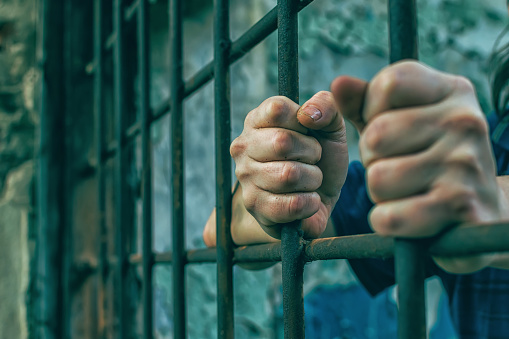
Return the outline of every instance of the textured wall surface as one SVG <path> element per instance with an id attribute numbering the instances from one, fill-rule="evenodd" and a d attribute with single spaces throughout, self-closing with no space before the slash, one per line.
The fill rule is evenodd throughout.
<path id="1" fill-rule="evenodd" d="M 26 302 L 29 271 L 29 230 L 31 215 L 33 165 L 34 139 L 34 126 L 36 119 L 34 108 L 33 97 L 36 74 L 34 70 L 35 0 L 7 0 L 0 2 L 0 278 L 0 339 L 25 338 L 27 334 L 27 315 Z"/>

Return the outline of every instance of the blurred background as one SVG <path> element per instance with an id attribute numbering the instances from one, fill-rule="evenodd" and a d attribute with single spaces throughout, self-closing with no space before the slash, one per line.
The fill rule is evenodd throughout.
<path id="1" fill-rule="evenodd" d="M 62 18 L 41 25 L 43 0 L 0 0 L 0 285 L 0 338 L 40 338 L 40 327 L 56 328 L 60 326 L 41 312 L 41 300 L 61 299 L 69 323 L 66 331 L 74 338 L 113 337 L 115 323 L 108 316 L 114 287 L 110 284 L 104 288 L 104 321 L 98 325 L 95 300 L 102 291 L 97 281 L 97 239 L 100 235 L 97 207 L 97 179 L 93 169 L 97 161 L 94 145 L 93 82 L 93 1 L 61 1 Z M 336 76 L 344 73 L 370 80 L 388 61 L 386 0 L 316 0 L 299 14 L 300 97 L 301 104 L 318 91 L 327 89 Z M 420 59 L 435 68 L 468 77 L 476 86 L 480 103 L 485 112 L 491 112 L 488 60 L 495 40 L 508 23 L 505 0 L 418 0 Z M 360 285 L 344 260 L 310 263 L 305 269 L 306 327 L 307 338 L 395 338 L 397 307 L 393 288 L 372 299 Z M 203 248 L 202 229 L 215 204 L 213 116 L 213 82 L 185 100 L 185 220 L 187 249 Z M 236 338 L 282 338 L 281 268 L 278 264 L 264 271 L 248 271 L 234 267 Z M 245 115 L 268 97 L 277 94 L 277 36 L 273 34 L 233 65 L 231 71 L 232 117 L 232 139 L 241 133 Z M 153 232 L 154 252 L 171 251 L 171 176 L 169 115 L 152 124 Z M 41 156 L 48 150 L 41 146 L 41 134 L 56 133 L 59 138 L 63 161 L 72 174 L 66 176 L 64 205 L 68 213 L 57 219 L 64 227 L 42 235 L 49 228 L 41 222 L 40 213 L 59 213 L 42 209 L 36 193 L 41 181 L 49 180 L 39 168 Z M 189 338 L 216 338 L 216 264 L 188 265 L 186 271 Z M 188 79 L 213 59 L 212 0 L 184 0 L 184 78 Z M 150 107 L 162 106 L 169 95 L 168 1 L 152 0 L 150 6 Z M 171 266 L 157 265 L 154 270 L 154 325 L 157 338 L 172 338 L 173 323 Z M 428 326 L 432 338 L 456 338 L 448 314 L 446 298 L 437 279 L 428 281 Z M 236 39 L 275 6 L 276 0 L 231 0 L 231 38 Z M 133 253 L 141 253 L 141 201 L 135 189 L 141 175 L 140 140 L 134 142 L 128 179 L 132 184 Z M 139 289 L 141 271 L 132 270 L 132 313 L 138 314 L 133 337 L 141 337 Z M 113 225 L 113 164 L 106 165 L 106 225 Z M 105 85 L 103 107 L 106 117 L 105 141 L 113 136 L 112 89 Z M 60 129 L 48 130 L 40 114 L 42 105 L 52 108 L 61 107 L 43 100 L 65 103 L 65 110 L 45 109 L 46 119 L 60 122 Z M 62 90 L 60 95 L 44 97 L 40 83 L 49 76 Z M 42 44 L 42 26 L 51 28 L 45 34 L 66 33 L 62 44 Z M 348 125 L 351 160 L 358 159 L 356 131 Z M 58 67 L 48 68 L 53 56 L 63 52 L 65 63 Z M 53 282 L 61 288 L 49 296 L 44 286 Z M 54 261 L 40 261 L 44 249 L 48 247 Z M 105 74 L 112 73 L 112 60 L 106 56 Z M 53 267 L 55 261 L 70 269 L 65 274 Z M 132 75 L 132 87 L 139 81 Z M 112 1 L 104 0 L 106 9 Z"/>

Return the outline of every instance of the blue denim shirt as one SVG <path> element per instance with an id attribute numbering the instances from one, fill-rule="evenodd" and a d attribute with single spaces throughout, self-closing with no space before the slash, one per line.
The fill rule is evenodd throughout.
<path id="1" fill-rule="evenodd" d="M 430 259 L 428 263 L 428 275 L 439 275 L 448 294 L 452 319 L 460 338 L 483 339 L 509 338 L 509 270 L 487 268 L 472 274 L 460 275 L 449 274 L 438 268 Z M 371 233 L 372 231 L 368 223 L 367 216 L 373 205 L 369 199 L 365 187 L 365 178 L 364 169 L 359 162 L 352 162 L 339 200 L 332 214 L 332 218 L 339 234 L 344 235 Z M 394 284 L 394 269 L 393 260 L 364 259 L 349 261 L 352 268 L 367 290 L 374 295 Z M 491 134 L 491 139 L 497 165 L 497 170 L 499 175 L 509 174 L 509 114 L 502 119 L 492 113 L 488 118 Z"/>

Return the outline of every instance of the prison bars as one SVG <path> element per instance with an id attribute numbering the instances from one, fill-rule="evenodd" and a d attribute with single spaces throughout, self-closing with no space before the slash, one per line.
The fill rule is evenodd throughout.
<path id="1" fill-rule="evenodd" d="M 184 178 L 183 121 L 183 85 L 182 74 L 183 70 L 182 47 L 182 2 L 178 0 L 169 0 L 170 40 L 171 59 L 170 86 L 171 93 L 170 100 L 172 108 L 171 121 L 171 150 L 172 168 L 171 172 L 172 222 L 173 233 L 172 244 L 173 255 L 175 259 L 172 263 L 173 267 L 173 297 L 174 339 L 186 338 L 186 330 L 187 322 L 185 302 L 185 243 L 184 220 L 184 203 L 185 199 L 184 192 Z"/>
<path id="2" fill-rule="evenodd" d="M 107 277 L 105 273 L 107 269 L 107 230 L 105 217 L 106 211 L 105 188 L 105 168 L 103 159 L 101 155 L 103 154 L 104 136 L 103 99 L 103 55 L 102 42 L 104 33 L 103 26 L 103 2 L 100 0 L 94 0 L 94 62 L 95 66 L 94 77 L 94 134 L 95 148 L 97 160 L 96 168 L 97 184 L 97 206 L 99 235 L 97 247 L 98 268 L 96 305 L 97 323 L 96 335 L 100 338 L 106 329 L 104 320 L 107 316 L 104 311 L 105 295 L 102 291 L 104 291 L 107 285 Z"/>
<path id="3" fill-rule="evenodd" d="M 116 129 L 116 141 L 105 149 L 101 135 L 97 135 L 96 148 L 99 155 L 97 174 L 103 176 L 103 162 L 115 153 L 116 229 L 117 258 L 109 261 L 116 266 L 116 284 L 121 296 L 127 297 L 125 290 L 126 264 L 143 264 L 143 310 L 144 336 L 152 337 L 153 318 L 152 314 L 151 271 L 155 263 L 173 263 L 174 279 L 174 338 L 186 338 L 185 280 L 184 271 L 186 264 L 204 262 L 218 262 L 218 292 L 222 301 L 218 305 L 218 333 L 221 338 L 233 338 L 233 289 L 231 269 L 233 263 L 283 260 L 287 280 L 284 284 L 285 312 L 285 337 L 290 338 L 304 337 L 302 298 L 302 269 L 304 262 L 317 260 L 367 258 L 385 258 L 395 255 L 399 270 L 398 279 L 409 277 L 402 285 L 421 287 L 422 276 L 415 277 L 411 273 L 411 269 L 421 276 L 424 270 L 414 269 L 417 258 L 402 264 L 399 260 L 402 246 L 407 246 L 402 252 L 414 251 L 415 244 L 383 237 L 374 234 L 304 241 L 300 238 L 296 226 L 284 227 L 282 244 L 272 244 L 243 247 L 233 251 L 229 230 L 230 198 L 230 181 L 228 149 L 230 135 L 229 113 L 228 67 L 274 30 L 276 19 L 279 23 L 279 49 L 280 93 L 298 102 L 297 40 L 297 12 L 310 2 L 279 1 L 277 6 L 235 42 L 230 42 L 228 24 L 228 0 L 218 0 L 215 4 L 215 59 L 184 84 L 182 78 L 182 2 L 177 0 L 170 0 L 170 42 L 172 59 L 171 82 L 171 96 L 168 103 L 150 113 L 148 106 L 149 81 L 148 74 L 148 44 L 146 0 L 135 1 L 129 11 L 131 17 L 138 10 L 138 39 L 146 41 L 138 45 L 140 84 L 139 88 L 141 121 L 127 128 L 122 117 L 124 93 L 122 45 L 123 0 L 115 0 L 113 45 L 115 61 L 114 77 Z M 215 87 L 216 107 L 216 148 L 218 217 L 218 248 L 186 251 L 184 247 L 183 136 L 183 100 L 210 80 L 215 73 Z M 172 152 L 173 252 L 152 254 L 150 198 L 150 145 L 149 134 L 150 124 L 171 109 L 172 115 L 171 131 L 172 139 Z M 125 160 L 124 147 L 141 132 L 142 136 L 143 188 L 143 247 L 142 254 L 126 254 L 122 218 L 126 205 L 123 193 L 126 188 L 123 165 Z M 428 252 L 437 255 L 467 254 L 509 250 L 505 223 L 486 226 L 473 226 L 454 230 L 431 244 Z M 415 57 L 415 4 L 403 1 L 391 1 L 389 9 L 391 16 L 391 61 L 406 57 Z M 415 307 L 419 309 L 418 316 L 414 316 L 415 309 L 402 313 L 400 321 L 406 329 L 400 331 L 400 338 L 425 337 L 425 330 L 416 334 L 415 327 L 422 327 L 424 310 L 423 292 L 414 300 L 408 297 L 416 290 L 400 288 L 401 309 Z M 100 26 L 96 32 L 95 68 L 96 118 L 96 134 L 102 130 L 101 113 L 102 34 Z M 121 338 L 128 331 L 126 299 L 119 297 L 116 308 L 120 313 L 118 332 Z M 104 191 L 104 178 L 98 181 L 99 194 Z M 401 25 L 404 18 L 412 26 L 410 30 Z M 101 11 L 96 7 L 97 21 L 101 21 Z M 100 211 L 104 211 L 104 202 L 98 201 Z M 404 37 L 396 35 L 404 32 Z M 404 51 L 409 46 L 413 49 Z"/>
<path id="4" fill-rule="evenodd" d="M 406 239 L 395 239 L 395 274 L 398 287 L 398 335 L 400 339 L 411 338 L 426 338 L 425 299 L 425 256 L 423 242 Z M 416 6 L 415 0 L 389 0 L 388 4 L 389 14 L 389 34 L 390 62 L 393 63 L 405 59 L 418 59 L 417 24 Z"/>
<path id="5" fill-rule="evenodd" d="M 234 339 L 233 284 L 233 243 L 230 232 L 231 212 L 231 184 L 232 180 L 231 167 L 231 161 L 229 150 L 231 136 L 230 77 L 229 67 L 230 67 L 229 57 L 231 45 L 229 24 L 229 0 L 214 0 L 214 93 L 215 115 L 214 119 L 215 137 L 216 204 L 217 250 L 217 272 L 218 282 L 217 286 L 218 338 Z"/>

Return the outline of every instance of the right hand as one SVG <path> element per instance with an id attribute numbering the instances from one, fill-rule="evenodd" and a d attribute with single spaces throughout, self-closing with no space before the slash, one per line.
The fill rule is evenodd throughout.
<path id="1" fill-rule="evenodd" d="M 246 118 L 242 134 L 232 142 L 230 152 L 236 164 L 236 175 L 241 185 L 244 206 L 270 236 L 280 238 L 280 231 L 275 225 L 302 219 L 302 228 L 305 238 L 316 238 L 324 231 L 331 213 L 337 201 L 346 176 L 348 165 L 348 153 L 344 120 L 335 107 L 332 93 L 323 91 L 316 94 L 301 107 L 286 97 L 273 97 L 266 100 L 257 108 L 250 112 Z"/>

